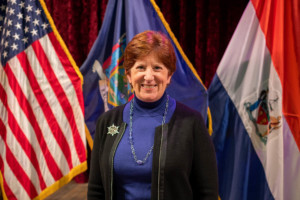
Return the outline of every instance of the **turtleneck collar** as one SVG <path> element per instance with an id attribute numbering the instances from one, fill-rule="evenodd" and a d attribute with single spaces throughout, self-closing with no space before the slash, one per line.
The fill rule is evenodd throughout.
<path id="1" fill-rule="evenodd" d="M 137 106 L 145 109 L 152 109 L 158 107 L 163 104 L 164 105 L 167 99 L 167 95 L 166 92 L 165 92 L 162 97 L 158 100 L 154 102 L 146 102 L 142 101 L 135 96 L 134 97 L 134 104 L 137 104 Z"/>

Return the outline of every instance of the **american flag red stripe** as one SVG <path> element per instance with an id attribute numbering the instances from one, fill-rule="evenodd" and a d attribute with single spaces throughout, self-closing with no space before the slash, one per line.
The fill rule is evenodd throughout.
<path id="1" fill-rule="evenodd" d="M 67 52 L 66 47 L 58 41 L 58 34 L 54 34 L 47 17 L 42 12 L 40 2 L 26 1 L 24 5 L 27 11 L 26 15 L 30 14 L 32 21 L 22 21 L 12 14 L 6 15 L 4 25 L 0 20 L 0 26 L 4 26 L 0 42 L 0 143 L 0 167 L 2 180 L 0 180 L 4 189 L 4 198 L 13 199 L 25 199 L 44 198 L 66 183 L 78 174 L 87 169 L 86 156 L 86 144 L 84 118 L 84 106 L 81 86 L 80 72 L 70 60 L 70 56 Z M 20 1 L 16 3 L 8 1 L 6 6 L 10 9 L 15 9 L 15 13 L 19 13 L 24 10 Z M 16 26 L 9 26 L 7 20 L 12 20 L 14 24 L 24 23 L 23 27 L 29 26 L 29 30 L 21 30 Z M 3 16 L 2 9 L 0 9 L 0 16 Z M 10 29 L 10 34 L 5 31 Z M 30 12 L 34 6 L 38 6 Z M 18 38 L 18 34 L 24 38 Z M 6 17 L 16 17 L 7 19 Z"/>

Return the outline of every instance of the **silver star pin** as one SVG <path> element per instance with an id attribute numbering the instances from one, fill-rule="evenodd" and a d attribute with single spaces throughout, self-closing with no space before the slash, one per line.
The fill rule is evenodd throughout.
<path id="1" fill-rule="evenodd" d="M 119 126 L 115 126 L 114 124 L 108 127 L 108 133 L 106 134 L 109 134 L 113 136 L 114 135 L 119 133 L 118 128 L 119 130 Z"/>

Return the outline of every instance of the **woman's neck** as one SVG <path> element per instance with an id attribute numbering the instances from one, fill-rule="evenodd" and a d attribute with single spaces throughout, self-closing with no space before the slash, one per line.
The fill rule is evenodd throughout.
<path id="1" fill-rule="evenodd" d="M 158 100 L 154 102 L 145 102 L 139 99 L 135 96 L 134 95 L 134 100 L 138 106 L 142 108 L 146 108 L 151 109 L 157 107 L 167 100 L 167 96 L 166 92 L 165 92 L 162 97 Z"/>

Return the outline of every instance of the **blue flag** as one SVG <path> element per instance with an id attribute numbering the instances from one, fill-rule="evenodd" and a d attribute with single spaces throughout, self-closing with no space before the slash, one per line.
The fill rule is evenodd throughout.
<path id="1" fill-rule="evenodd" d="M 137 34 L 146 30 L 152 30 L 162 32 L 170 38 L 174 47 L 177 60 L 176 64 L 177 68 L 167 89 L 167 93 L 175 99 L 200 112 L 205 120 L 207 117 L 207 110 L 208 104 L 206 88 L 202 83 L 196 72 L 191 64 L 188 60 L 170 29 L 158 7 L 153 0 L 109 0 L 106 11 L 103 23 L 97 39 L 92 48 L 87 59 L 80 68 L 84 78 L 83 90 L 85 106 L 85 121 L 91 137 L 88 136 L 88 142 L 92 148 L 92 139 L 94 135 L 96 122 L 101 113 L 113 107 L 126 103 L 131 95 L 130 89 L 127 80 L 123 66 L 123 56 L 124 50 L 128 42 Z"/>

